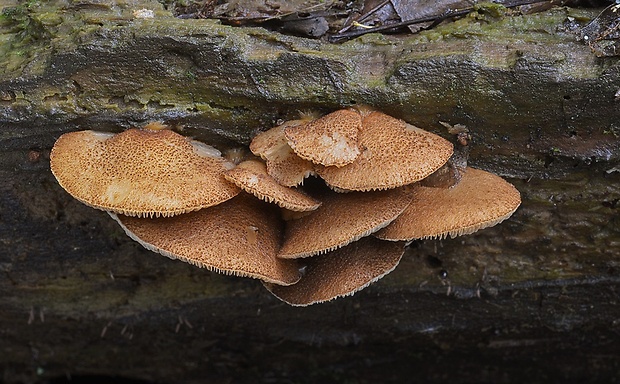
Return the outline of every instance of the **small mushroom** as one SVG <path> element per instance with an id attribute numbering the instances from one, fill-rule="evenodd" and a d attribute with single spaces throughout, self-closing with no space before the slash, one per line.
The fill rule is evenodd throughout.
<path id="1" fill-rule="evenodd" d="M 121 226 L 130 237 L 148 249 L 173 259 L 178 259 L 200 267 L 226 274 L 257 278 L 276 284 L 287 285 L 296 283 L 301 277 L 297 261 L 276 258 L 281 239 L 281 228 L 282 224 L 277 207 L 266 203 L 243 193 L 236 197 L 219 205 L 182 215 L 165 218 L 140 218 L 110 214 Z"/>
<path id="2" fill-rule="evenodd" d="M 286 121 L 285 123 L 270 129 L 255 136 L 250 145 L 250 149 L 253 154 L 260 157 L 266 161 L 267 172 L 279 183 L 285 186 L 290 187 L 298 186 L 303 183 L 304 179 L 314 174 L 314 166 L 310 161 L 303 159 L 296 154 L 288 144 L 284 131 L 287 127 L 301 125 L 307 123 L 308 119 Z"/>
<path id="3" fill-rule="evenodd" d="M 386 226 L 406 209 L 413 196 L 408 186 L 384 191 L 362 192 L 353 192 L 345 194 L 340 194 L 329 191 L 319 198 L 324 203 L 318 209 L 303 217 L 286 222 L 284 241 L 278 255 L 281 258 L 298 258 L 307 257 L 337 249 L 368 235 Z"/>
<path id="4" fill-rule="evenodd" d="M 88 131 L 73 132 L 62 135 L 56 142 L 51 152 L 50 161 L 51 170 L 61 186 L 70 194 L 87 205 L 100 209 L 137 217 L 171 216 L 196 210 L 218 204 L 231 198 L 239 193 L 239 188 L 224 179 L 223 172 L 232 167 L 215 148 L 186 138 L 170 130 L 158 128 L 154 129 L 132 129 L 116 134 Z"/>
<path id="5" fill-rule="evenodd" d="M 397 267 L 404 253 L 404 242 L 385 242 L 368 236 L 344 247 L 326 254 L 317 256 L 304 260 L 307 264 L 304 270 L 304 275 L 298 283 L 286 287 L 267 283 L 263 283 L 272 294 L 281 300 L 293 306 L 304 306 L 327 301 L 340 297 L 352 295 L 385 276 Z"/>
<path id="6" fill-rule="evenodd" d="M 453 144 L 439 136 L 408 124 L 403 121 L 375 111 L 366 113 L 362 121 L 362 127 L 359 133 L 359 144 L 363 152 L 350 164 L 340 167 L 316 165 L 315 169 L 317 174 L 331 186 L 346 190 L 368 191 L 394 188 L 421 180 L 433 173 L 443 165 L 449 159 L 453 152 Z"/>
<path id="7" fill-rule="evenodd" d="M 321 202 L 309 196 L 302 191 L 287 187 L 280 184 L 271 176 L 267 172 L 265 163 L 259 160 L 252 159 L 240 163 L 234 168 L 225 172 L 225 178 L 247 192 L 252 194 L 262 200 L 276 204 L 281 207 L 289 210 L 302 212 L 316 210 L 321 204 Z"/>
<path id="8" fill-rule="evenodd" d="M 472 233 L 480 229 L 495 225 L 511 216 L 519 206 L 521 201 L 519 191 L 511 184 L 507 182 L 500 177 L 485 171 L 468 167 L 463 174 L 460 182 L 452 188 L 442 189 L 414 185 L 414 197 L 412 202 L 406 210 L 395 220 L 391 224 L 374 234 L 377 238 L 395 241 L 420 239 L 429 238 L 444 238 L 448 236 L 454 237 Z"/>
<path id="9" fill-rule="evenodd" d="M 448 162 L 432 174 L 420 181 L 420 184 L 427 187 L 448 188 L 452 187 L 459 183 L 462 177 L 462 173 L 466 169 L 469 155 L 469 142 L 471 138 L 469 131 L 465 126 L 458 124 L 453 126 L 443 122 L 439 123 L 448 128 L 448 132 L 455 135 L 454 151 Z"/>
<path id="10" fill-rule="evenodd" d="M 354 161 L 360 153 L 358 142 L 358 132 L 361 127 L 362 122 L 360 114 L 352 110 L 343 109 L 331 113 L 305 124 L 287 126 L 284 130 L 288 143 L 295 153 L 304 159 L 320 165 L 341 167 Z"/>

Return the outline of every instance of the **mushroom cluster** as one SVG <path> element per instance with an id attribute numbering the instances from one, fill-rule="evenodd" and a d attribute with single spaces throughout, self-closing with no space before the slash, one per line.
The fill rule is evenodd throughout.
<path id="1" fill-rule="evenodd" d="M 130 129 L 116 135 L 91 131 L 72 132 L 60 136 L 51 153 L 51 170 L 61 186 L 75 198 L 92 207 L 108 211 L 130 237 L 149 250 L 217 272 L 260 279 L 271 293 L 290 305 L 303 306 L 353 294 L 389 273 L 398 265 L 407 243 L 415 239 L 455 237 L 497 224 L 510 216 L 521 203 L 517 189 L 496 175 L 469 167 L 458 161 L 453 144 L 441 137 L 380 112 L 361 107 L 339 110 L 319 118 L 306 118 L 290 121 L 257 135 L 249 145 L 253 155 L 235 165 L 227 160 L 213 147 L 184 137 L 158 124 L 150 124 L 141 129 Z"/>

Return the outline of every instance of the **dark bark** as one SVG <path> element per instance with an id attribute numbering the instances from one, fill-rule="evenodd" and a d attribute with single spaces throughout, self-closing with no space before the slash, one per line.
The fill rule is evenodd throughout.
<path id="1" fill-rule="evenodd" d="M 4 72 L 0 81 L 0 175 L 3 180 L 0 201 L 0 361 L 5 383 L 30 382 L 68 375 L 112 375 L 163 382 L 326 381 L 379 382 L 407 378 L 431 381 L 610 381 L 618 371 L 620 210 L 620 112 L 615 96 L 620 86 L 617 58 L 598 59 L 576 37 L 576 28 L 597 12 L 557 9 L 549 13 L 484 21 L 466 20 L 415 36 L 369 36 L 340 45 L 280 35 L 258 28 L 233 28 L 206 20 L 178 20 L 169 16 L 156 1 L 143 6 L 159 9 L 155 20 L 131 20 L 131 9 L 84 3 L 66 8 L 63 24 L 55 24 L 43 7 L 29 10 L 33 31 L 4 28 Z M 120 129 L 158 118 L 183 129 L 183 133 L 225 147 L 247 143 L 254 134 L 306 108 L 329 111 L 355 102 L 369 104 L 448 138 L 440 121 L 468 126 L 473 136 L 470 164 L 504 175 L 522 192 L 523 204 L 511 219 L 494 228 L 457 239 L 414 242 L 395 272 L 355 296 L 303 309 L 286 306 L 270 295 L 258 281 L 221 276 L 148 252 L 129 239 L 105 213 L 85 207 L 62 191 L 49 171 L 49 150 L 60 133 L 78 129 Z"/>

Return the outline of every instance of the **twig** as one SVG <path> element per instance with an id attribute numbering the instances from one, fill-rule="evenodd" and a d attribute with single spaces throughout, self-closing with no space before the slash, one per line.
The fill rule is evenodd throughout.
<path id="1" fill-rule="evenodd" d="M 384 0 L 373 8 L 364 14 L 359 17 L 358 22 L 362 23 L 362 22 L 384 6 L 388 4 L 390 0 Z M 338 31 L 338 34 L 341 34 L 347 31 L 353 26 L 355 25 L 351 24 L 350 24 Z"/>
<path id="2" fill-rule="evenodd" d="M 433 26 L 448 18 L 460 16 L 463 16 L 471 12 L 475 11 L 475 7 L 454 10 L 450 9 L 446 10 L 443 14 L 423 17 L 380 26 L 361 30 L 349 31 L 328 36 L 328 41 L 332 43 L 338 43 L 370 33 L 383 32 L 425 22 L 433 22 Z M 538 3 L 548 2 L 548 0 L 515 0 L 502 3 L 506 8 L 510 8 L 524 5 L 528 5 Z"/>

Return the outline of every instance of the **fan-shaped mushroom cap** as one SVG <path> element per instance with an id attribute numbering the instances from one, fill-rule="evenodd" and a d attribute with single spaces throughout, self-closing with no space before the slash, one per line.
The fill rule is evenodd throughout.
<path id="1" fill-rule="evenodd" d="M 277 284 L 287 285 L 296 283 L 301 275 L 297 263 L 293 260 L 284 260 L 276 257 L 281 238 L 281 228 L 282 224 L 277 207 L 265 203 L 246 194 L 242 194 L 222 204 L 182 215 L 165 218 L 140 218 L 111 214 L 130 237 L 148 249 L 174 259 L 179 259 L 194 265 L 227 274 L 257 278 Z"/>
<path id="2" fill-rule="evenodd" d="M 116 135 L 92 131 L 83 131 L 64 134 L 56 142 L 51 153 L 50 164 L 52 172 L 62 187 L 74 197 L 92 207 L 133 216 L 171 216 L 218 204 L 238 194 L 240 190 L 224 179 L 223 172 L 232 165 L 224 160 L 215 148 L 186 138 L 169 130 L 131 129 Z"/>
<path id="3" fill-rule="evenodd" d="M 449 236 L 454 237 L 475 232 L 480 229 L 492 226 L 508 218 L 519 206 L 521 201 L 519 191 L 511 184 L 507 182 L 500 177 L 488 172 L 468 167 L 463 173 L 461 181 L 454 187 L 447 189 L 441 189 L 419 186 L 414 186 L 414 199 L 408 208 L 395 220 L 388 226 L 373 235 L 384 240 L 408 240 L 428 238 L 443 238 Z"/>
<path id="4" fill-rule="evenodd" d="M 360 114 L 352 110 L 338 110 L 308 123 L 288 126 L 284 130 L 288 143 L 295 153 L 304 159 L 320 165 L 341 167 L 354 161 L 360 153 L 358 145 L 358 132 L 362 123 Z"/>
<path id="5" fill-rule="evenodd" d="M 397 267 L 404 252 L 404 242 L 384 242 L 368 236 L 344 247 L 326 254 L 304 259 L 307 264 L 304 275 L 298 283 L 286 287 L 265 283 L 266 288 L 275 296 L 286 303 L 296 306 L 303 306 L 328 301 L 338 297 L 352 295 L 385 276 Z"/>
<path id="6" fill-rule="evenodd" d="M 372 112 L 362 119 L 362 128 L 359 133 L 359 144 L 363 152 L 351 163 L 342 167 L 328 167 L 317 165 L 315 169 L 317 173 L 327 184 L 341 189 L 363 191 L 389 189 L 412 183 L 425 178 L 441 167 L 450 157 L 453 151 L 453 145 L 441 137 L 379 112 Z"/>
<path id="7" fill-rule="evenodd" d="M 305 124 L 308 120 L 303 119 L 289 121 L 279 126 L 270 129 L 255 136 L 250 145 L 250 149 L 254 155 L 259 156 L 266 161 L 268 174 L 272 176 L 277 182 L 285 186 L 290 187 L 296 186 L 302 184 L 304 179 L 314 174 L 314 165 L 309 161 L 303 159 L 296 154 L 289 145 L 285 136 L 284 131 L 286 127 Z"/>
<path id="8" fill-rule="evenodd" d="M 227 171 L 224 175 L 227 180 L 235 184 L 247 192 L 267 202 L 274 203 L 283 208 L 294 211 L 309 211 L 317 209 L 321 204 L 321 202 L 298 190 L 283 186 L 277 182 L 274 178 L 267 174 L 266 165 L 262 161 L 256 160 L 247 160 L 240 163 L 233 169 Z"/>
<path id="9" fill-rule="evenodd" d="M 327 252 L 344 246 L 374 232 L 387 225 L 406 209 L 412 198 L 410 187 L 403 187 L 385 191 L 361 192 L 355 192 L 344 194 L 335 193 L 330 191 L 319 198 L 323 203 L 320 208 L 301 218 L 286 222 L 284 242 L 278 256 L 282 258 L 301 258 Z"/>

